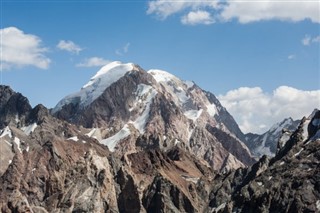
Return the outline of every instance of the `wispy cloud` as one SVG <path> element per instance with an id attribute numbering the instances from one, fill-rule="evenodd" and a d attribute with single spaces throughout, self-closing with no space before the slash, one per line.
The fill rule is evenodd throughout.
<path id="1" fill-rule="evenodd" d="M 296 55 L 292 54 L 290 56 L 289 54 L 287 58 L 290 60 L 292 60 L 296 58 Z"/>
<path id="2" fill-rule="evenodd" d="M 15 27 L 9 27 L 7 28 L 0 29 L 0 33 L 2 38 L 2 42 L 0 45 L 2 52 L 2 56 L 0 61 L 2 69 L 10 69 L 14 67 L 17 68 L 27 66 L 33 66 L 37 67 L 41 69 L 48 69 L 51 60 L 44 54 L 49 50 L 41 45 L 42 41 L 38 36 L 24 33 L 23 31 Z"/>
<path id="3" fill-rule="evenodd" d="M 309 35 L 305 35 L 305 36 L 301 41 L 304 46 L 306 46 L 310 45 L 311 37 Z"/>
<path id="4" fill-rule="evenodd" d="M 305 36 L 301 41 L 304 46 L 308 46 L 312 44 L 313 43 L 320 43 L 320 35 L 313 37 L 312 37 L 309 35 L 305 35 Z"/>
<path id="5" fill-rule="evenodd" d="M 262 133 L 266 131 L 274 124 L 290 116 L 294 119 L 300 119 L 304 116 L 308 116 L 314 108 L 320 107 L 320 90 L 309 91 L 305 91 L 286 86 L 281 86 L 274 90 L 272 94 L 268 94 L 258 87 L 251 88 L 243 87 L 230 91 L 223 95 L 217 96 L 221 102 L 234 117 L 239 124 L 242 131 L 248 133 L 246 132 Z"/>
<path id="6" fill-rule="evenodd" d="M 118 55 L 123 55 L 127 53 L 128 53 L 130 45 L 129 41 L 128 43 L 127 43 L 120 49 L 118 49 L 114 52 Z"/>
<path id="7" fill-rule="evenodd" d="M 76 65 L 78 67 L 98 67 L 103 66 L 111 62 L 111 61 L 108 60 L 100 57 L 91 57 L 86 59 L 82 62 Z"/>
<path id="8" fill-rule="evenodd" d="M 313 1 L 276 1 L 272 0 L 258 1 L 244 1 L 222 0 L 207 1 L 205 0 L 192 1 L 184 0 L 174 1 L 158 0 L 149 1 L 148 5 L 147 14 L 154 15 L 161 20 L 164 20 L 174 14 L 181 14 L 181 21 L 183 24 L 188 23 L 187 19 L 189 15 L 197 13 L 199 11 L 207 12 L 206 17 L 212 17 L 208 20 L 203 18 L 204 22 L 198 21 L 191 25 L 202 24 L 211 24 L 215 22 L 211 20 L 223 22 L 229 21 L 234 19 L 243 24 L 260 21 L 271 20 L 275 20 L 295 22 L 306 20 L 310 20 L 315 23 L 320 23 L 319 10 L 319 2 L 315 0 Z"/>
<path id="9" fill-rule="evenodd" d="M 69 41 L 64 40 L 60 40 L 58 44 L 57 43 L 57 48 L 61 49 L 59 50 L 64 50 L 74 54 L 78 54 L 83 50 L 80 46 L 76 44 L 72 41 L 68 40 Z"/>

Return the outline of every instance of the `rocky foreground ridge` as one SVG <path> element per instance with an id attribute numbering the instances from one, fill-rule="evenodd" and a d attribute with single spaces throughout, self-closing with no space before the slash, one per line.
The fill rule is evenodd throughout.
<path id="1" fill-rule="evenodd" d="M 241 134 L 226 111 L 212 95 L 203 91 L 195 85 L 184 86 L 175 78 L 173 83 L 171 78 L 163 84 L 138 67 L 133 73 L 131 69 L 111 84 L 96 97 L 88 101 L 92 94 L 82 89 L 82 93 L 69 96 L 51 112 L 41 105 L 32 108 L 26 98 L 5 86 L 0 86 L 0 208 L 1 212 L 237 212 L 320 212 L 320 111 L 316 110 L 309 118 L 303 118 L 300 124 L 287 140 L 279 143 L 276 156 L 272 158 L 264 156 L 256 163 L 237 157 L 247 149 L 241 141 Z M 179 102 L 183 90 L 188 99 L 199 108 L 192 110 Z M 208 111 L 208 106 L 213 105 L 218 110 L 211 116 Z M 192 130 L 190 138 L 185 139 L 183 131 Z M 85 88 L 98 82 L 100 78 L 93 78 Z M 143 83 L 150 86 L 141 86 L 142 79 L 148 79 Z M 141 117 L 147 117 L 140 126 Z M 124 85 L 132 86 L 128 92 Z M 100 87 L 96 85 L 91 92 Z M 191 98 L 192 90 L 196 95 Z M 146 89 L 152 97 L 146 95 Z M 127 98 L 118 98 L 126 94 Z M 178 93 L 174 90 L 181 87 Z M 170 106 L 162 105 L 163 101 Z M 252 159 L 249 151 L 248 159 Z"/>

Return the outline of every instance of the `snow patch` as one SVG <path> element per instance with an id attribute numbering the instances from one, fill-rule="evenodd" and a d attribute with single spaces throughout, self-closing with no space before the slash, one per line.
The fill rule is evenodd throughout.
<path id="1" fill-rule="evenodd" d="M 177 139 L 176 138 L 174 143 L 175 147 L 177 144 L 182 143 Z"/>
<path id="2" fill-rule="evenodd" d="M 207 107 L 207 111 L 210 116 L 213 117 L 216 113 L 217 112 L 216 107 L 214 104 L 211 104 L 206 106 Z"/>
<path id="3" fill-rule="evenodd" d="M 29 134 L 32 133 L 36 128 L 37 127 L 37 123 L 34 123 L 26 127 L 22 127 L 21 130 L 25 132 L 24 133 L 27 135 L 31 135 Z"/>
<path id="4" fill-rule="evenodd" d="M 316 205 L 317 210 L 319 210 L 320 212 L 320 200 L 317 200 Z"/>
<path id="5" fill-rule="evenodd" d="M 196 184 L 197 184 L 197 183 L 199 179 L 199 178 L 187 176 L 188 175 L 181 175 L 181 177 L 185 179 L 187 181 L 192 182 Z"/>
<path id="6" fill-rule="evenodd" d="M 162 70 L 152 69 L 147 72 L 152 75 L 155 80 L 159 83 L 160 82 L 167 82 L 171 81 L 171 80 L 176 78 L 175 76 L 167 72 Z"/>
<path id="7" fill-rule="evenodd" d="M 155 80 L 159 83 L 163 85 L 167 92 L 169 92 L 172 96 L 175 102 L 182 107 L 190 98 L 188 96 L 185 90 L 189 89 L 188 88 L 188 85 L 184 82 L 179 79 L 175 76 L 165 71 L 152 69 L 154 70 L 149 70 L 148 73 L 152 75 Z"/>
<path id="8" fill-rule="evenodd" d="M 76 142 L 79 140 L 77 136 L 74 136 L 67 139 L 68 140 L 72 140 Z"/>
<path id="9" fill-rule="evenodd" d="M 309 126 L 310 121 L 308 118 L 303 124 L 303 130 L 302 137 L 303 135 L 303 140 L 307 140 L 308 138 L 308 124 Z"/>
<path id="10" fill-rule="evenodd" d="M 7 145 L 12 146 L 12 143 L 8 142 L 9 141 L 5 140 L 4 141 Z"/>
<path id="11" fill-rule="evenodd" d="M 119 132 L 112 136 L 106 139 L 104 139 L 100 142 L 103 144 L 107 146 L 111 152 L 114 152 L 116 146 L 118 142 L 129 136 L 131 133 L 129 129 L 127 123 Z"/>
<path id="12" fill-rule="evenodd" d="M 270 150 L 270 147 L 267 147 L 265 146 L 267 138 L 267 136 L 269 135 L 265 134 L 262 140 L 262 141 L 261 145 L 256 148 L 255 148 L 253 152 L 255 153 L 259 156 L 261 155 L 274 156 L 274 152 L 273 154 Z"/>
<path id="13" fill-rule="evenodd" d="M 190 130 L 192 131 L 188 130 L 188 140 L 189 142 L 191 138 L 194 131 L 194 128 L 193 128 Z"/>
<path id="14" fill-rule="evenodd" d="M 185 116 L 189 119 L 193 120 L 194 123 L 200 116 L 203 110 L 204 109 L 199 109 L 201 110 L 189 110 L 185 112 L 184 113 Z"/>
<path id="15" fill-rule="evenodd" d="M 89 133 L 85 134 L 86 136 L 91 137 L 92 137 L 96 130 L 96 128 L 93 128 Z"/>
<path id="16" fill-rule="evenodd" d="M 131 123 L 132 123 L 137 130 L 142 134 L 144 133 L 144 130 L 149 117 L 150 110 L 150 106 L 153 98 L 156 96 L 157 92 L 152 86 L 143 84 L 139 84 L 136 93 L 137 97 L 137 101 L 142 102 L 145 107 L 141 115 L 134 121 L 128 122 Z"/>
<path id="17" fill-rule="evenodd" d="M 286 143 L 290 138 L 291 137 L 291 133 L 286 132 L 282 134 L 280 138 L 278 143 L 279 145 L 279 147 L 280 149 L 284 147 Z"/>
<path id="18" fill-rule="evenodd" d="M 17 113 L 15 116 L 15 121 L 17 124 L 20 120 L 19 119 L 19 115 Z"/>
<path id="19" fill-rule="evenodd" d="M 226 204 L 227 203 L 222 203 L 222 204 L 215 208 L 213 208 L 213 211 L 218 212 L 223 209 L 225 208 Z"/>
<path id="20" fill-rule="evenodd" d="M 261 186 L 264 184 L 261 182 L 257 182 L 258 185 Z"/>
<path id="21" fill-rule="evenodd" d="M 297 157 L 304 149 L 305 148 L 301 148 L 295 155 L 294 153 L 294 157 Z"/>
<path id="22" fill-rule="evenodd" d="M 190 81 L 184 81 L 185 85 L 186 84 L 188 89 L 194 86 L 194 82 Z"/>
<path id="23" fill-rule="evenodd" d="M 20 153 L 22 153 L 22 151 L 20 147 L 20 143 L 21 145 L 20 140 L 20 139 L 16 137 L 14 137 L 14 144 L 15 142 Z"/>
<path id="24" fill-rule="evenodd" d="M 12 138 L 12 133 L 9 127 L 7 127 L 9 126 L 5 127 L 2 131 L 0 135 L 0 138 L 7 136 L 6 135 L 10 138 Z"/>
<path id="25" fill-rule="evenodd" d="M 56 106 L 53 110 L 53 113 L 55 113 L 61 109 L 65 105 L 76 102 L 79 102 L 82 108 L 90 104 L 96 99 L 112 84 L 117 81 L 130 71 L 134 70 L 134 66 L 132 63 L 124 64 L 120 62 L 116 61 L 108 64 L 102 67 L 91 79 L 87 84 L 83 86 L 81 90 L 62 99 Z"/>
<path id="26" fill-rule="evenodd" d="M 8 161 L 9 165 L 12 163 L 12 160 L 10 160 Z"/>

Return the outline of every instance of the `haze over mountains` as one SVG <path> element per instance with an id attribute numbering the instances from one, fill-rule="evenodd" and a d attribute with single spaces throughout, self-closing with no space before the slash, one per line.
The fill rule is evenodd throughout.
<path id="1" fill-rule="evenodd" d="M 316 110 L 310 116 L 298 121 L 287 119 L 274 126 L 263 135 L 243 134 L 234 119 L 213 94 L 203 90 L 193 82 L 183 81 L 169 73 L 161 70 L 144 70 L 140 66 L 130 63 L 112 62 L 99 70 L 79 91 L 64 98 L 51 111 L 40 104 L 32 109 L 27 98 L 6 86 L 0 86 L 0 150 L 1 154 L 0 181 L 0 207 L 3 212 L 197 212 L 263 212 L 268 211 L 293 212 L 313 212 L 320 211 L 320 172 L 319 168 L 320 156 L 319 150 L 320 140 L 320 111 Z M 261 156 L 265 154 L 276 157 Z"/>

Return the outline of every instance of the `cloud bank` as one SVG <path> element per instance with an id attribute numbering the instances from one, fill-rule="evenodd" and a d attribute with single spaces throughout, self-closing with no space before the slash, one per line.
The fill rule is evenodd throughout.
<path id="1" fill-rule="evenodd" d="M 199 24 L 211 24 L 217 22 L 226 22 L 234 19 L 243 24 L 260 21 L 271 20 L 275 20 L 295 22 L 306 20 L 309 20 L 315 23 L 320 23 L 320 19 L 319 12 L 320 2 L 316 0 L 302 1 L 283 0 L 279 1 L 271 0 L 258 1 L 252 0 L 243 1 L 223 0 L 206 1 L 200 0 L 191 1 L 185 0 L 170 1 L 164 0 L 155 0 L 153 1 L 149 1 L 148 5 L 147 14 L 153 14 L 159 19 L 163 20 L 174 14 L 182 14 L 181 21 L 184 24 L 188 24 L 192 25 Z M 196 18 L 197 22 L 188 21 L 188 16 L 195 17 L 195 14 L 199 13 L 200 10 L 207 18 Z"/>
<path id="2" fill-rule="evenodd" d="M 304 116 L 308 116 L 314 109 L 320 107 L 320 90 L 310 91 L 304 91 L 286 86 L 281 86 L 274 90 L 272 94 L 265 93 L 260 87 L 248 88 L 250 87 L 242 87 L 228 92 L 224 95 L 219 95 L 218 98 L 221 102 L 234 117 L 243 132 L 246 133 L 250 132 L 257 133 L 262 133 L 266 131 L 274 124 L 281 121 L 285 118 L 290 117 L 294 119 L 300 119 Z"/>
<path id="3" fill-rule="evenodd" d="M 41 45 L 42 41 L 38 36 L 24 33 L 23 31 L 15 27 L 9 27 L 7 28 L 0 29 L 0 33 L 2 40 L 0 47 L 2 51 L 2 56 L 0 62 L 1 62 L 1 66 L 3 70 L 7 69 L 8 70 L 14 68 L 20 68 L 26 66 L 34 66 L 41 69 L 48 69 L 51 60 L 44 54 L 49 50 Z"/>

